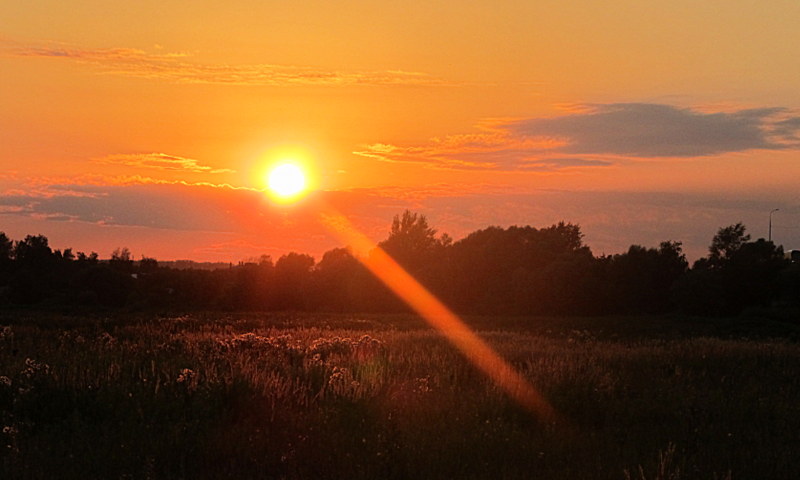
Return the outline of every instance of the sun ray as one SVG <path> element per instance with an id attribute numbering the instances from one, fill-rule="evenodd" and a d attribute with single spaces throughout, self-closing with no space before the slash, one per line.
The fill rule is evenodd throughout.
<path id="1" fill-rule="evenodd" d="M 351 224 L 343 215 L 330 208 L 322 208 L 321 213 L 322 221 L 333 232 L 353 248 L 361 262 L 379 279 L 431 325 L 437 329 L 471 361 L 475 366 L 486 374 L 500 388 L 519 404 L 547 422 L 560 422 L 559 415 L 546 399 L 507 362 L 476 334 L 454 313 L 405 270 L 384 251 Z"/>

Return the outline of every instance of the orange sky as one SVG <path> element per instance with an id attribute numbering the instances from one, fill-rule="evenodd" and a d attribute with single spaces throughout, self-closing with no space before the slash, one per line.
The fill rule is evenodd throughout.
<path id="1" fill-rule="evenodd" d="M 800 4 L 795 1 L 675 1 L 658 5 L 637 1 L 581 2 L 536 1 L 282 2 L 255 1 L 21 2 L 0 0 L 0 229 L 16 240 L 27 234 L 46 234 L 55 248 L 72 247 L 106 257 L 118 246 L 128 246 L 135 255 L 233 262 L 264 253 L 276 256 L 291 250 L 319 255 L 339 243 L 318 221 L 311 202 L 279 206 L 265 198 L 261 179 L 269 163 L 287 156 L 300 158 L 311 171 L 316 196 L 334 205 L 375 241 L 386 237 L 392 216 L 408 208 L 427 214 L 433 226 L 457 238 L 488 225 L 530 224 L 539 228 L 563 220 L 579 223 L 595 254 L 621 252 L 633 243 L 652 247 L 662 240 L 682 240 L 691 258 L 701 256 L 717 228 L 743 220 L 754 237 L 766 236 L 769 211 L 775 208 L 772 237 L 787 248 L 800 248 L 800 90 L 796 89 L 800 71 Z"/>

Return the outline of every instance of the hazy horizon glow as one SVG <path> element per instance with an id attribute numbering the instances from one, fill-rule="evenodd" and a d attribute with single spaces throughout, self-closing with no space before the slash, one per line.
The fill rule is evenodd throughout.
<path id="1" fill-rule="evenodd" d="M 48 0 L 0 4 L 0 229 L 16 240 L 28 234 L 46 234 L 53 246 L 109 255 L 116 247 L 127 246 L 135 256 L 233 262 L 263 254 L 309 253 L 317 257 L 342 242 L 315 219 L 314 198 L 329 202 L 373 242 L 387 237 L 392 217 L 407 208 L 427 215 L 432 226 L 457 238 L 489 225 L 545 227 L 562 220 L 579 224 L 595 255 L 620 253 L 633 243 L 651 247 L 664 240 L 682 241 L 690 258 L 702 256 L 717 228 L 742 221 L 754 238 L 767 237 L 769 213 L 773 208 L 772 239 L 787 249 L 800 249 L 800 200 L 796 192 L 800 169 L 800 53 L 800 3 L 788 0 L 773 1 L 768 8 L 749 2 L 673 2 L 662 5 L 617 0 L 604 4 L 509 1 L 376 3 L 357 0 L 287 4 L 269 2 L 153 1 L 119 4 L 90 0 L 69 4 Z M 309 195 L 290 205 L 264 197 L 267 168 L 284 158 L 297 158 L 309 178 Z"/>

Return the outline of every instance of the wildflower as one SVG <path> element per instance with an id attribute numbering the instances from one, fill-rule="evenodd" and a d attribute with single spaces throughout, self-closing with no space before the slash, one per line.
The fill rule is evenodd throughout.
<path id="1" fill-rule="evenodd" d="M 311 355 L 318 354 L 323 360 L 332 355 L 349 355 L 353 349 L 353 342 L 348 338 L 335 337 L 330 339 L 322 338 L 315 340 L 311 345 L 308 350 Z"/>
<path id="2" fill-rule="evenodd" d="M 358 345 L 366 345 L 375 348 L 382 346 L 382 342 L 377 339 L 365 334 L 366 335 L 361 336 L 358 341 Z"/>
<path id="3" fill-rule="evenodd" d="M 290 343 L 291 341 L 291 336 L 287 335 L 281 335 L 276 337 L 268 337 L 265 339 L 271 348 L 282 351 L 289 351 L 294 349 Z"/>
<path id="4" fill-rule="evenodd" d="M 414 392 L 419 393 L 427 393 L 433 390 L 431 386 L 430 387 L 429 377 L 421 377 L 415 379 Z"/>
<path id="5" fill-rule="evenodd" d="M 324 364 L 324 362 L 320 354 L 316 353 L 312 355 L 308 361 L 308 365 L 313 367 L 314 366 L 320 366 Z"/>
<path id="6" fill-rule="evenodd" d="M 192 369 L 184 368 L 178 376 L 176 381 L 179 383 L 190 383 L 193 378 L 194 378 L 196 374 Z"/>
<path id="7" fill-rule="evenodd" d="M 38 374 L 42 374 L 46 375 L 49 374 L 50 368 L 47 364 L 38 362 L 35 360 L 30 358 L 26 358 L 25 362 L 25 366 L 21 372 L 21 374 L 30 379 Z"/>
<path id="8" fill-rule="evenodd" d="M 12 383 L 10 378 L 6 376 L 0 376 L 0 385 L 9 386 L 11 386 L 11 382 Z"/>
<path id="9" fill-rule="evenodd" d="M 367 359 L 372 358 L 384 352 L 385 348 L 381 341 L 368 335 L 363 335 L 358 341 L 353 343 L 353 346 L 356 356 L 362 359 Z"/>
<path id="10" fill-rule="evenodd" d="M 112 335 L 107 332 L 103 332 L 102 334 L 97 337 L 97 341 L 101 344 L 103 344 L 108 347 L 114 346 L 117 342 L 116 337 L 115 339 Z"/>
<path id="11" fill-rule="evenodd" d="M 11 326 L 3 326 L 0 330 L 0 340 L 9 340 L 9 341 L 13 339 L 14 334 L 12 329 Z"/>
<path id="12" fill-rule="evenodd" d="M 346 378 L 349 374 L 348 368 L 338 367 L 334 367 L 331 376 L 329 377 L 328 384 L 331 386 L 342 386 L 345 384 Z"/>

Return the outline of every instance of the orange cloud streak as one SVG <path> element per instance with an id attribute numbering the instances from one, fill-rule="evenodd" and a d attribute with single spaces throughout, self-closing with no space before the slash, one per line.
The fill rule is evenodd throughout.
<path id="1" fill-rule="evenodd" d="M 323 86 L 381 85 L 443 86 L 449 83 L 424 73 L 395 70 L 379 71 L 339 71 L 300 66 L 267 64 L 221 65 L 193 63 L 185 60 L 192 56 L 186 53 L 168 54 L 151 54 L 138 49 L 126 48 L 83 48 L 61 45 L 24 45 L 0 39 L 0 56 L 30 57 L 68 60 L 93 67 L 101 73 L 131 77 L 154 79 L 178 83 L 229 85 L 274 86 L 308 85 Z"/>
<path id="2" fill-rule="evenodd" d="M 226 168 L 214 168 L 206 165 L 202 165 L 199 161 L 194 159 L 160 153 L 149 153 L 145 154 L 121 154 L 109 155 L 102 158 L 94 159 L 96 163 L 118 165 L 166 170 L 181 171 L 186 171 L 198 173 L 234 173 L 237 171 Z"/>

